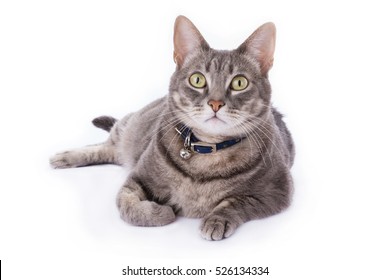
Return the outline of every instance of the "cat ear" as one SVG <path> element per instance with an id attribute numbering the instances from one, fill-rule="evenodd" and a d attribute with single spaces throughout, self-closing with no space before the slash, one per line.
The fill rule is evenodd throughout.
<path id="1" fill-rule="evenodd" d="M 191 53 L 200 48 L 208 49 L 209 47 L 207 43 L 204 39 L 201 34 L 192 22 L 187 18 L 183 16 L 177 16 L 174 27 L 174 60 L 176 64 L 180 67 L 184 62 L 185 58 Z"/>
<path id="2" fill-rule="evenodd" d="M 237 49 L 254 57 L 259 62 L 262 74 L 266 76 L 273 64 L 276 35 L 276 29 L 273 23 L 269 22 L 264 24 L 254 31 L 250 37 Z"/>

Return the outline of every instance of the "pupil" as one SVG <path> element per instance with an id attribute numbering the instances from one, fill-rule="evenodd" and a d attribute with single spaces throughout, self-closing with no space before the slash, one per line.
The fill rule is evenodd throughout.
<path id="1" fill-rule="evenodd" d="M 199 84 L 200 80 L 200 78 L 198 77 L 196 77 L 196 84 Z"/>
<path id="2" fill-rule="evenodd" d="M 238 86 L 241 87 L 241 80 L 238 80 Z"/>

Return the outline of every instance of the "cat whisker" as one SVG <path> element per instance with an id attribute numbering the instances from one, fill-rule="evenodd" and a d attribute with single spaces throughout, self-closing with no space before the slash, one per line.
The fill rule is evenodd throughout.
<path id="1" fill-rule="evenodd" d="M 250 137 L 251 136 L 247 134 L 249 133 L 244 132 L 244 135 L 248 140 L 249 145 L 250 149 L 250 154 L 254 155 L 253 151 L 253 148 L 252 141 Z M 242 134 L 242 132 L 240 132 L 238 128 L 232 127 L 233 131 L 238 135 Z M 249 158 L 244 159 L 246 160 L 245 164 L 248 166 L 250 166 L 250 163 Z M 232 118 L 232 122 L 234 122 L 237 120 L 233 119 Z M 241 141 L 240 145 L 243 145 L 243 141 Z M 260 153 L 262 157 L 262 153 L 260 149 Z"/>
<path id="2" fill-rule="evenodd" d="M 257 138 L 253 135 L 252 135 L 250 130 L 244 123 L 237 119 L 232 118 L 232 120 L 235 120 L 235 122 L 238 126 L 240 128 L 243 130 L 244 130 L 245 134 L 249 140 L 250 146 L 252 141 L 256 146 L 258 148 L 263 160 L 264 164 L 267 165 L 264 156 L 264 152 L 261 143 L 256 139 L 259 138 L 266 150 L 267 152 L 268 150 L 263 140 L 257 135 L 256 134 Z M 251 145 L 251 152 L 253 155 L 252 147 Z"/>
<path id="3" fill-rule="evenodd" d="M 169 120 L 167 124 L 156 133 L 156 134 L 163 130 L 167 130 L 165 132 L 160 139 L 159 142 L 166 136 L 171 129 L 175 129 L 175 128 L 178 124 L 182 123 L 185 127 L 184 127 L 180 129 L 184 129 L 186 127 L 185 125 L 186 122 L 184 118 L 179 116 L 175 116 L 172 120 Z M 190 112 L 186 115 L 189 117 L 193 117 L 194 116 L 194 112 Z"/>
<path id="4" fill-rule="evenodd" d="M 265 165 L 267 166 L 265 159 L 265 155 L 262 147 L 264 147 L 265 151 L 268 155 L 268 156 L 271 161 L 271 165 L 273 165 L 271 156 L 268 148 L 261 136 L 254 130 L 247 126 L 247 124 L 242 122 L 241 125 L 241 127 L 247 131 L 249 132 L 247 134 L 254 140 L 261 152 L 263 159 Z"/>
<path id="5" fill-rule="evenodd" d="M 166 131 L 161 138 L 160 141 L 171 128 L 176 126 L 177 125 L 181 122 L 181 119 L 178 117 L 174 117 L 174 118 L 161 125 L 157 130 L 152 133 L 151 138 L 153 138 L 158 134 L 161 132 L 166 130 Z M 168 128 L 170 129 L 167 129 Z"/>
<path id="6" fill-rule="evenodd" d="M 249 120 L 258 121 L 262 122 L 263 124 L 263 128 L 265 124 L 266 125 L 271 129 L 275 127 L 268 121 L 263 119 L 263 118 L 252 116 L 248 114 L 244 113 L 241 113 L 241 115 Z M 279 129 L 278 131 L 283 135 L 288 136 L 290 136 Z"/>
<path id="7" fill-rule="evenodd" d="M 282 152 L 278 147 L 272 138 L 272 137 L 262 130 L 262 128 L 257 126 L 254 124 L 250 122 L 247 122 L 247 124 L 251 126 L 254 130 L 254 133 L 259 133 L 255 131 L 257 130 L 265 136 L 271 143 L 282 157 L 284 157 L 283 153 Z M 259 135 L 260 139 L 262 138 Z M 272 136 L 272 133 L 271 134 Z"/>
<path id="8" fill-rule="evenodd" d="M 176 118 L 172 121 L 171 121 L 166 125 L 159 130 L 156 134 L 157 134 L 165 130 L 166 130 L 163 134 L 159 140 L 160 143 L 166 135 L 179 124 L 183 121 L 182 120 L 181 118 Z"/>
<path id="9" fill-rule="evenodd" d="M 174 136 L 173 136 L 171 141 L 170 142 L 170 143 L 167 148 L 167 150 L 165 156 L 166 158 L 168 155 L 168 153 L 173 142 L 179 138 L 180 138 L 180 135 L 178 134 L 174 134 Z"/>
<path id="10" fill-rule="evenodd" d="M 268 148 L 261 135 L 263 135 L 277 148 L 274 142 L 271 138 L 271 134 L 272 136 L 274 134 L 263 125 L 260 123 L 261 128 L 252 123 L 251 120 L 242 116 L 234 116 L 230 115 L 230 118 L 233 119 L 237 120 L 236 124 L 237 124 L 241 127 L 239 128 L 245 129 L 248 135 L 255 134 L 254 140 L 256 138 L 256 142 L 261 146 L 259 142 L 260 141 L 261 141 L 267 152 L 271 161 L 272 166 L 273 165 L 272 160 L 269 149 Z M 243 114 L 244 116 L 248 114 Z M 278 151 L 280 152 L 279 148 Z"/>

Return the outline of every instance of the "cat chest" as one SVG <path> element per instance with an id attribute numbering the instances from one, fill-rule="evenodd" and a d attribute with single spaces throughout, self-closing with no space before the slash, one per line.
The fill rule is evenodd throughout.
<path id="1" fill-rule="evenodd" d="M 193 156 L 187 166 L 184 166 L 180 159 L 176 160 L 173 164 L 163 157 L 155 165 L 149 164 L 147 169 L 145 164 L 144 174 L 154 174 L 150 187 L 153 191 L 154 196 L 172 206 L 177 212 L 180 215 L 193 218 L 200 218 L 210 214 L 219 203 L 231 194 L 233 189 L 235 189 L 243 183 L 239 176 L 222 176 L 222 170 L 227 170 L 222 164 L 227 161 L 221 157 L 221 155 L 217 154 L 212 156 L 204 157 Z M 145 172 L 150 169 L 152 165 L 153 172 Z M 208 180 L 204 179 L 200 181 L 200 178 L 215 178 Z"/>
<path id="2" fill-rule="evenodd" d="M 194 218 L 200 218 L 209 214 L 227 195 L 230 189 L 227 185 L 220 182 L 213 182 L 199 183 L 189 179 L 183 178 L 182 180 L 178 180 L 170 186 L 170 190 L 171 190 L 169 203 L 177 209 L 179 215 Z"/>

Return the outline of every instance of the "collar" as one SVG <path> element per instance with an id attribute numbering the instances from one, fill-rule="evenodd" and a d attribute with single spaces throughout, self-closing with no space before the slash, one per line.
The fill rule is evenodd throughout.
<path id="1" fill-rule="evenodd" d="M 209 143 L 203 142 L 196 138 L 191 129 L 185 126 L 181 126 L 180 128 L 174 128 L 181 136 L 184 140 L 184 149 L 182 149 L 180 153 L 183 158 L 189 158 L 191 153 L 192 152 L 204 154 L 214 153 L 222 149 L 230 147 L 242 141 L 242 138 L 233 139 L 225 141 L 218 143 Z M 186 157 L 182 155 L 186 151 Z"/>

